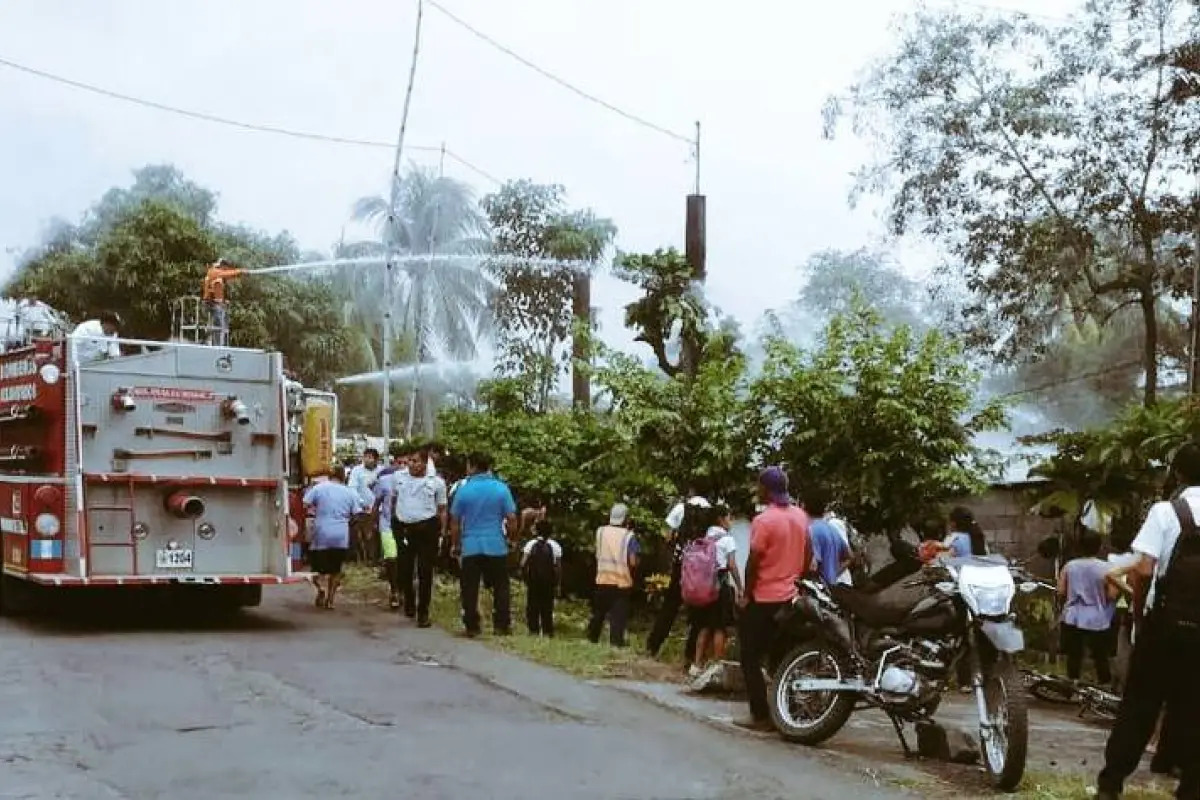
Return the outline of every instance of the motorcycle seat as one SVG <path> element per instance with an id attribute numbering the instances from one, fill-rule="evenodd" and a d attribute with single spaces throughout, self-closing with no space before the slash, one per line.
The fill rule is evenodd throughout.
<path id="1" fill-rule="evenodd" d="M 848 586 L 830 587 L 830 594 L 835 601 L 868 625 L 874 628 L 901 625 L 921 598 L 908 593 L 896 598 L 895 593 L 879 594 L 868 594 Z"/>

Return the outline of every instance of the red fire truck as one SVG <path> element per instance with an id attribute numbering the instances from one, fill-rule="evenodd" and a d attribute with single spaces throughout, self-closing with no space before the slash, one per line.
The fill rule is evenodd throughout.
<path id="1" fill-rule="evenodd" d="M 205 594 L 223 608 L 259 604 L 263 586 L 302 581 L 299 540 L 304 511 L 295 509 L 295 495 L 305 478 L 300 462 L 304 449 L 332 454 L 333 422 L 308 424 L 312 405 L 328 406 L 328 398 L 286 378 L 280 353 L 209 345 L 198 298 L 187 298 L 177 304 L 175 334 L 170 342 L 119 339 L 121 356 L 89 360 L 88 342 L 56 330 L 28 326 L 9 338 L 0 360 L 0 535 L 3 571 L 0 581 L 0 609 L 22 610 L 42 593 L 86 586 L 128 587 L 156 585 Z M 304 443 L 306 428 L 328 442 Z"/>

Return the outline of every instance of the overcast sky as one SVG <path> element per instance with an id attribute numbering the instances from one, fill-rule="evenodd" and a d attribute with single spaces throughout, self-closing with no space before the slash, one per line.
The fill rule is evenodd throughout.
<path id="1" fill-rule="evenodd" d="M 733 3 L 657 0 L 441 0 L 448 9 L 541 67 L 623 109 L 687 136 L 702 121 L 702 190 L 708 195 L 709 297 L 747 325 L 795 295 L 801 282 L 796 267 L 814 250 L 876 244 L 881 229 L 871 208 L 848 209 L 849 173 L 866 158 L 865 144 L 849 138 L 822 141 L 819 111 L 827 95 L 844 89 L 868 60 L 887 46 L 891 16 L 909 6 L 904 0 L 846 0 L 833 4 L 756 0 Z M 243 121 L 354 138 L 393 141 L 399 121 L 412 46 L 415 0 L 6 0 L 0 4 L 0 58 L 138 97 Z M 273 231 L 287 228 L 306 247 L 325 249 L 338 239 L 355 198 L 384 191 L 393 155 L 387 149 L 309 142 L 190 120 L 63 86 L 0 65 L 0 273 L 12 271 L 11 253 L 35 242 L 44 222 L 56 214 L 75 220 L 98 196 L 143 164 L 169 162 L 220 194 L 220 217 Z M 683 245 L 684 198 L 694 180 L 688 146 L 589 103 L 490 47 L 433 9 L 427 10 L 408 138 L 412 145 L 447 148 L 492 176 L 564 184 L 572 201 L 616 220 L 620 248 L 634 251 Z M 606 337 L 620 342 L 620 307 L 631 295 L 609 278 L 596 287 Z M 1072 5 L 1066 0 L 994 0 L 987 5 L 1058 15 Z M 449 159 L 445 170 L 486 193 L 495 184 Z M 410 159 L 436 165 L 438 153 L 409 151 Z M 911 248 L 903 263 L 916 273 L 924 266 Z"/>

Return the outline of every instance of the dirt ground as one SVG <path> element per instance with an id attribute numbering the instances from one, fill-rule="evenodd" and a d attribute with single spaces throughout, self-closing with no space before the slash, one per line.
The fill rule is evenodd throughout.
<path id="1" fill-rule="evenodd" d="M 992 796 L 983 768 L 946 764 L 922 760 L 906 760 L 890 721 L 879 711 L 857 711 L 842 732 L 816 751 L 830 764 L 908 788 L 927 796 Z M 1080 719 L 1074 709 L 1043 704 L 1030 697 L 1030 746 L 1027 774 L 1034 776 L 1077 775 L 1081 782 L 1092 779 L 1101 766 L 1108 728 L 1106 723 Z M 647 698 L 665 707 L 721 727 L 732 727 L 733 720 L 746 715 L 745 701 L 727 696 L 698 696 L 677 685 L 626 681 L 611 682 L 621 689 Z M 956 694 L 945 697 L 937 718 L 948 730 L 977 731 L 977 722 L 972 698 Z M 916 747 L 915 736 L 910 734 L 910 746 Z"/>

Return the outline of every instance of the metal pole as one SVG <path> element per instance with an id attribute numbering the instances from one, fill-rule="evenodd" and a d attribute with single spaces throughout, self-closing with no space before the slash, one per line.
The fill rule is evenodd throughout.
<path id="1" fill-rule="evenodd" d="M 1197 169 L 1197 187 L 1194 199 L 1194 241 L 1191 319 L 1189 386 L 1189 393 L 1193 395 L 1200 393 L 1200 169 Z"/>
<path id="2" fill-rule="evenodd" d="M 424 8 L 424 0 L 417 0 L 417 9 L 413 51 L 394 159 L 389 196 L 389 205 L 385 231 L 387 254 L 383 292 L 384 309 L 382 353 L 384 378 L 382 398 L 381 426 L 385 449 L 391 439 L 391 393 L 393 289 L 395 265 L 399 237 L 395 235 L 395 217 L 399 196 L 400 172 L 403 148 L 419 54 Z"/>
<path id="3" fill-rule="evenodd" d="M 695 178 L 694 185 L 694 194 L 699 195 L 701 191 L 701 125 L 700 121 L 695 121 L 694 155 Z"/>

